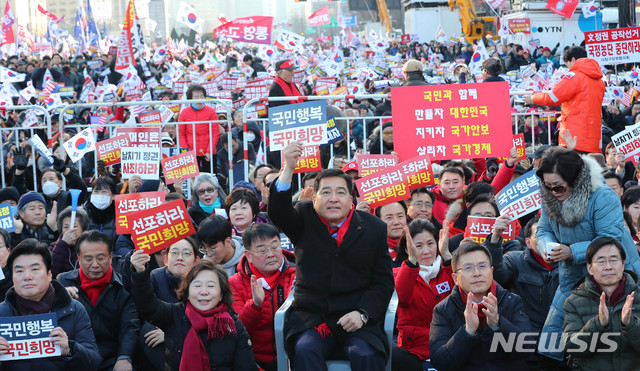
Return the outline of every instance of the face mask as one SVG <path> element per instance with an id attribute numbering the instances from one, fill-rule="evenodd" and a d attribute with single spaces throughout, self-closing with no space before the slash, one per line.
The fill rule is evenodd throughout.
<path id="1" fill-rule="evenodd" d="M 93 205 L 98 209 L 101 210 L 105 210 L 111 203 L 111 196 L 101 195 L 96 194 L 91 196 L 90 200 Z"/>
<path id="2" fill-rule="evenodd" d="M 58 191 L 60 186 L 56 183 L 51 181 L 47 181 L 43 186 L 43 192 L 45 195 L 50 197 L 55 195 Z"/>
<path id="3" fill-rule="evenodd" d="M 246 135 L 247 141 L 250 142 L 254 141 L 256 137 L 256 135 L 252 132 L 247 132 Z"/>

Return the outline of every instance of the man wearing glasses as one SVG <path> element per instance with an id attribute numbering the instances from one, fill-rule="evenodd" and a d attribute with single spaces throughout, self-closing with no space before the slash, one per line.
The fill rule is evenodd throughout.
<path id="1" fill-rule="evenodd" d="M 219 215 L 212 215 L 203 220 L 198 227 L 197 235 L 202 244 L 200 251 L 203 255 L 203 258 L 210 260 L 224 268 L 229 276 L 236 274 L 236 267 L 244 254 L 245 250 L 241 238 L 236 236 L 232 236 L 232 226 L 228 219 Z"/>
<path id="2" fill-rule="evenodd" d="M 245 254 L 240 263 L 238 272 L 229 279 L 234 298 L 233 308 L 239 315 L 248 332 L 253 345 L 254 356 L 262 370 L 277 371 L 276 350 L 273 345 L 274 333 L 274 317 L 276 312 L 289 295 L 295 276 L 294 256 L 292 252 L 282 250 L 279 232 L 272 224 L 256 223 L 243 234 L 243 240 L 245 248 Z"/>
<path id="3" fill-rule="evenodd" d="M 637 346 L 637 340 L 640 336 L 640 327 L 638 316 L 640 309 L 640 297 L 635 293 L 638 289 L 638 278 L 634 273 L 624 271 L 626 255 L 624 248 L 616 239 L 609 237 L 600 237 L 589 245 L 586 252 L 587 268 L 589 274 L 579 286 L 572 290 L 572 294 L 564 303 L 565 317 L 565 332 L 567 336 L 566 351 L 576 357 L 573 362 L 574 368 L 596 370 L 606 369 L 617 370 L 626 370 L 637 369 L 640 356 Z M 582 345 L 578 341 L 594 344 L 593 336 L 598 337 L 597 349 L 590 348 L 588 353 L 578 350 Z"/>
<path id="4" fill-rule="evenodd" d="M 452 260 L 453 278 L 456 285 L 449 296 L 434 308 L 430 333 L 431 365 L 440 371 L 470 369 L 527 369 L 524 356 L 514 351 L 508 353 L 499 348 L 491 353 L 490 348 L 495 333 L 500 333 L 507 337 L 513 334 L 532 331 L 528 316 L 524 313 L 524 306 L 520 297 L 504 289 L 493 280 L 493 268 L 491 264 L 491 256 L 487 248 L 474 242 L 464 243 L 453 253 Z"/>

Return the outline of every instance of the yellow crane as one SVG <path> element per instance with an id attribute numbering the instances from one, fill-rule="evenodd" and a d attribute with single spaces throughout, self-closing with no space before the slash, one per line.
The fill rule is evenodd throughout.
<path id="1" fill-rule="evenodd" d="M 462 32 L 465 38 L 470 42 L 483 37 L 490 31 L 494 37 L 496 36 L 494 20 L 494 16 L 488 16 L 490 9 L 486 9 L 489 7 L 483 0 L 448 0 L 449 8 L 453 11 L 457 5 L 459 15 L 459 19 L 462 26 Z"/>
<path id="2" fill-rule="evenodd" d="M 387 33 L 392 32 L 393 30 L 391 22 L 385 0 L 376 0 L 377 2 L 379 16 L 381 24 L 384 26 Z"/>

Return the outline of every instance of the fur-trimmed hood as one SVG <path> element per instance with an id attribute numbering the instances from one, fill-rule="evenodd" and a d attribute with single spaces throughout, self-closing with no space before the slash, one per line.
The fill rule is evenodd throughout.
<path id="1" fill-rule="evenodd" d="M 595 159 L 588 156 L 581 156 L 584 165 L 567 199 L 560 201 L 548 190 L 542 186 L 540 188 L 542 198 L 547 214 L 549 218 L 564 226 L 573 227 L 580 223 L 585 216 L 590 197 L 594 192 L 605 184 L 602 175 L 602 169 Z"/>

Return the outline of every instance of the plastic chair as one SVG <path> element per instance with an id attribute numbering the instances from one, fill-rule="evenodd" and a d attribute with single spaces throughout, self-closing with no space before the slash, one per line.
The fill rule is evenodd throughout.
<path id="1" fill-rule="evenodd" d="M 276 342 L 277 358 L 278 371 L 285 371 L 289 370 L 289 362 L 287 354 L 285 350 L 285 344 L 283 330 L 285 316 L 293 301 L 294 288 L 286 300 L 276 313 L 274 320 L 274 326 Z M 390 350 L 393 346 L 393 331 L 395 318 L 398 304 L 398 299 L 395 289 L 385 314 L 384 327 Z M 329 371 L 347 371 L 351 370 L 349 360 L 328 360 L 326 363 Z M 384 369 L 391 371 L 391 353 Z"/>

